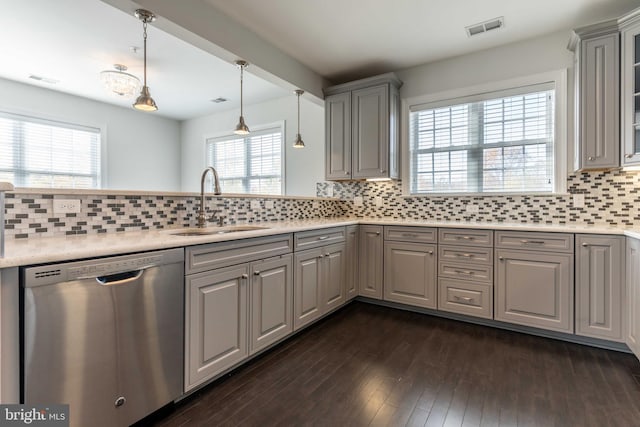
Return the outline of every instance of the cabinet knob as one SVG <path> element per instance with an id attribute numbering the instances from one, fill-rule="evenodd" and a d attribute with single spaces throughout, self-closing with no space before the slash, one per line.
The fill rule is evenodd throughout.
<path id="1" fill-rule="evenodd" d="M 261 273 L 261 271 L 254 271 L 254 276 L 259 276 Z"/>
<path id="2" fill-rule="evenodd" d="M 587 247 L 590 245 L 587 243 L 582 243 L 582 247 Z"/>
<path id="3" fill-rule="evenodd" d="M 328 257 L 331 255 L 327 253 L 328 254 L 324 254 L 324 257 Z"/>
<path id="4" fill-rule="evenodd" d="M 502 256 L 500 257 L 499 258 L 500 261 L 504 261 L 504 259 Z"/>
<path id="5" fill-rule="evenodd" d="M 589 156 L 588 159 L 590 161 L 594 161 L 595 159 L 595 157 L 591 156 Z"/>
<path id="6" fill-rule="evenodd" d="M 243 279 L 248 279 L 248 275 L 246 274 L 242 274 L 241 277 Z"/>
<path id="7" fill-rule="evenodd" d="M 379 236 L 380 234 L 380 232 L 376 232 L 376 235 Z"/>
<path id="8" fill-rule="evenodd" d="M 428 253 L 429 255 L 433 255 L 433 251 L 429 251 Z"/>
<path id="9" fill-rule="evenodd" d="M 386 170 L 382 169 L 380 169 L 380 173 L 386 173 Z"/>
<path id="10" fill-rule="evenodd" d="M 633 157 L 633 154 L 627 154 L 626 153 L 625 158 L 629 159 Z"/>
<path id="11" fill-rule="evenodd" d="M 316 257 L 319 259 L 323 258 L 323 255 L 320 255 Z"/>
<path id="12" fill-rule="evenodd" d="M 349 175 L 349 172 L 347 171 L 346 170 L 345 175 Z"/>

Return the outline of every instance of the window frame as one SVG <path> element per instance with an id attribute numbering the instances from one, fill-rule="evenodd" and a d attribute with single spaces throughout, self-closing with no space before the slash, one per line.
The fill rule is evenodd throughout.
<path id="1" fill-rule="evenodd" d="M 285 120 L 264 124 L 251 126 L 251 133 L 245 136 L 240 135 L 236 135 L 228 131 L 204 135 L 203 152 L 203 168 L 209 167 L 208 146 L 210 140 L 221 140 L 227 138 L 231 139 L 250 138 L 253 133 L 279 129 L 281 136 L 280 146 L 281 150 L 281 165 L 280 169 L 281 175 L 281 191 L 280 195 L 284 196 L 286 189 L 286 178 L 285 174 L 286 168 L 286 146 L 285 142 L 286 138 Z M 250 193 L 239 193 L 256 197 L 273 194 Z M 223 193 L 225 193 L 225 189 L 223 185 L 221 189 Z M 212 183 L 210 189 L 214 188 Z"/>
<path id="2" fill-rule="evenodd" d="M 67 189 L 74 191 L 103 190 L 107 189 L 108 185 L 108 156 L 107 127 L 106 123 L 98 123 L 86 121 L 79 121 L 73 118 L 56 116 L 49 114 L 30 110 L 11 107 L 0 104 L 0 113 L 10 117 L 23 117 L 29 121 L 54 126 L 59 123 L 61 128 L 84 130 L 96 130 L 100 138 L 99 145 L 99 156 L 98 169 L 99 178 L 97 182 L 98 187 L 92 188 L 47 187 L 23 187 L 14 182 L 15 188 L 32 189 L 59 190 Z"/>
<path id="3" fill-rule="evenodd" d="M 401 138 L 402 158 L 402 197 L 460 197 L 469 196 L 480 197 L 524 195 L 558 195 L 566 193 L 569 150 L 567 131 L 567 69 L 563 69 L 543 73 L 479 85 L 450 90 L 437 93 L 404 99 L 402 103 L 402 134 Z M 410 166 L 412 161 L 410 147 L 410 113 L 417 109 L 435 108 L 510 96 L 520 94 L 528 88 L 533 92 L 551 84 L 555 100 L 554 119 L 554 157 L 553 161 L 554 179 L 552 191 L 512 191 L 470 192 L 449 192 L 411 193 L 411 170 Z"/>

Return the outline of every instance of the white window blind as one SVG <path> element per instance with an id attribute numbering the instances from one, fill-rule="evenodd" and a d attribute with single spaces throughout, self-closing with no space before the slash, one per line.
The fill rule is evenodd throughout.
<path id="1" fill-rule="evenodd" d="M 283 142 L 281 126 L 252 132 L 246 136 L 232 135 L 206 140 L 207 164 L 213 166 L 218 173 L 222 190 L 225 193 L 276 194 L 283 194 Z"/>
<path id="2" fill-rule="evenodd" d="M 100 164 L 101 129 L 87 127 L 7 113 L 0 112 L 0 181 L 8 181 L 19 187 L 64 188 L 101 188 Z"/>
<path id="3" fill-rule="evenodd" d="M 410 111 L 410 194 L 439 193 L 496 193 L 519 192 L 553 192 L 554 185 L 554 91 L 550 89 L 541 90 L 537 88 L 533 91 L 492 98 L 491 94 L 473 102 L 444 104 L 440 102 L 436 107 L 419 106 Z"/>

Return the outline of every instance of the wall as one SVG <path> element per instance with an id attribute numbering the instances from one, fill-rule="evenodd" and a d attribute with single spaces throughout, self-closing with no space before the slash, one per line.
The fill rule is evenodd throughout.
<path id="1" fill-rule="evenodd" d="M 176 191 L 180 190 L 180 162 L 175 160 L 180 158 L 180 122 L 160 116 L 136 111 L 40 87 L 3 79 L 0 79 L 0 110 L 31 115 L 106 129 L 106 162 L 107 188 L 114 189 L 134 189 Z"/>
<path id="2" fill-rule="evenodd" d="M 305 149 L 294 149 L 292 145 L 297 131 L 297 107 L 295 94 L 290 96 L 244 107 L 244 115 L 249 129 L 285 120 L 285 190 L 287 195 L 306 196 L 315 196 L 316 183 L 324 178 L 324 108 L 317 105 L 301 97 L 300 109 L 301 121 L 300 128 L 305 145 Z M 199 191 L 201 173 L 205 167 L 204 144 L 206 138 L 232 133 L 239 116 L 239 110 L 235 109 L 194 119 L 183 121 L 181 134 L 182 146 L 182 191 Z"/>

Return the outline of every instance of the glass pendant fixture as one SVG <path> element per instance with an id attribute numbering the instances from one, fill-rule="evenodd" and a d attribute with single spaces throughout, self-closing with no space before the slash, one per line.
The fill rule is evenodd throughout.
<path id="1" fill-rule="evenodd" d="M 155 21 L 155 15 L 150 11 L 143 9 L 137 9 L 135 12 L 135 16 L 143 23 L 144 57 L 144 83 L 141 91 L 133 106 L 136 109 L 149 112 L 156 111 L 158 108 L 155 102 L 151 96 L 147 84 L 147 23 Z"/>
<path id="2" fill-rule="evenodd" d="M 125 65 L 119 64 L 114 64 L 115 70 L 105 70 L 100 73 L 100 78 L 107 92 L 125 98 L 133 98 L 140 90 L 141 85 L 139 79 L 135 76 L 126 72 L 127 68 Z"/>
<path id="3" fill-rule="evenodd" d="M 234 133 L 238 135 L 246 135 L 250 133 L 249 129 L 245 122 L 243 115 L 243 71 L 248 65 L 247 61 L 241 60 L 236 60 L 235 63 L 240 69 L 240 114 L 239 121 L 235 128 Z"/>
<path id="4" fill-rule="evenodd" d="M 298 89 L 294 91 L 296 93 L 297 97 L 297 132 L 295 140 L 293 146 L 295 148 L 302 148 L 306 147 L 301 137 L 300 130 L 300 96 L 305 92 L 302 90 Z"/>

